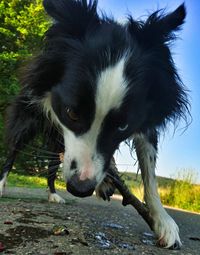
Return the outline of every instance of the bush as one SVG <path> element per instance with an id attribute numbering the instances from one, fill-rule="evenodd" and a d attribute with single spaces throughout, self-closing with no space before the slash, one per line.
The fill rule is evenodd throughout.
<path id="1" fill-rule="evenodd" d="M 44 34 L 49 25 L 49 21 L 47 18 L 42 6 L 42 0 L 0 0 L 0 75 L 0 146 L 1 153 L 0 160 L 1 167 L 5 160 L 6 154 L 6 142 L 4 141 L 5 127 L 6 109 L 20 89 L 19 80 L 17 75 L 19 67 L 23 65 L 25 60 L 26 60 L 34 53 L 38 52 L 41 46 Z M 19 157 L 17 167 L 17 169 L 26 170 L 27 166 L 24 162 L 30 161 L 30 157 L 24 155 Z M 38 161 L 34 158 L 30 164 L 31 167 L 38 166 Z M 35 144 L 37 148 L 40 139 L 38 139 Z M 30 149 L 28 154 L 31 154 Z"/>

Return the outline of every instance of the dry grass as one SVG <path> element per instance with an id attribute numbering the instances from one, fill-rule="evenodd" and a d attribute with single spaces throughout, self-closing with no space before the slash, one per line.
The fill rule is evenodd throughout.
<path id="1" fill-rule="evenodd" d="M 193 211 L 198 212 L 200 212 L 200 185 L 198 185 L 194 184 L 196 179 L 196 173 L 190 170 L 184 170 L 180 172 L 179 173 L 176 179 L 172 185 L 164 189 L 162 188 L 159 189 L 161 197 L 163 203 L 167 205 L 179 208 Z"/>
<path id="2" fill-rule="evenodd" d="M 162 203 L 165 205 L 187 210 L 195 212 L 200 212 L 200 185 L 198 185 L 194 184 L 196 179 L 197 179 L 197 175 L 194 171 L 190 170 L 181 170 L 177 175 L 176 179 L 168 183 L 165 181 L 164 185 L 161 179 L 158 180 L 158 189 L 161 199 Z M 143 200 L 143 185 L 141 184 L 137 186 L 131 185 L 129 182 L 129 187 L 131 186 L 131 190 L 139 199 Z"/>

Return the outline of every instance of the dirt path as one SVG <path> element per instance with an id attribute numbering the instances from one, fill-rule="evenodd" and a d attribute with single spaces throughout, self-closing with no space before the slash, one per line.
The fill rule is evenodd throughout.
<path id="1" fill-rule="evenodd" d="M 159 248 L 154 245 L 154 240 L 148 227 L 133 209 L 132 207 L 123 207 L 120 201 L 114 200 L 110 203 L 97 200 L 95 197 L 84 199 L 77 199 L 62 191 L 62 196 L 66 198 L 66 204 L 51 204 L 47 202 L 47 193 L 43 190 L 35 189 L 9 188 L 7 192 L 6 198 L 0 199 L 0 241 L 5 247 L 4 252 L 0 252 L 0 254 L 35 255 L 94 255 L 102 254 L 137 255 L 163 255 L 167 254 L 196 255 L 200 255 L 200 215 L 172 210 L 168 211 L 175 219 L 180 227 L 181 237 L 184 245 L 180 251 L 167 250 Z"/>

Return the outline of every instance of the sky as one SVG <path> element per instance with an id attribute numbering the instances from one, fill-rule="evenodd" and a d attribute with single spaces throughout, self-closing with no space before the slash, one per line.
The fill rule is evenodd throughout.
<path id="1" fill-rule="evenodd" d="M 183 134 L 184 123 L 181 123 L 174 134 L 174 127 L 170 127 L 165 134 L 160 137 L 158 157 L 156 171 L 156 175 L 175 178 L 179 175 L 182 175 L 183 170 L 191 170 L 194 174 L 194 181 L 200 184 L 200 83 L 199 79 L 200 69 L 200 22 L 199 18 L 200 10 L 200 0 L 185 0 L 185 2 L 187 13 L 186 21 L 182 30 L 178 32 L 179 38 L 172 47 L 173 56 L 180 76 L 183 82 L 190 91 L 191 113 L 193 121 Z M 111 14 L 119 21 L 125 22 L 124 21 L 128 13 L 130 14 L 136 19 L 140 18 L 145 19 L 146 15 L 158 9 L 165 8 L 169 12 L 174 10 L 184 1 L 178 0 L 142 0 L 138 1 L 134 0 L 99 0 L 99 9 L 104 10 L 107 14 Z M 133 154 L 134 160 L 130 155 L 129 150 L 126 145 L 122 145 L 119 152 L 116 153 L 116 160 L 118 165 L 118 169 L 122 171 L 137 171 L 137 166 L 134 166 L 136 157 Z"/>

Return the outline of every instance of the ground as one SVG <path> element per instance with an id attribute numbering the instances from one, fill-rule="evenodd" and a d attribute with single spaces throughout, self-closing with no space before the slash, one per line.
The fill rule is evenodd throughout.
<path id="1" fill-rule="evenodd" d="M 120 200 L 113 199 L 111 202 L 100 201 L 94 197 L 82 199 L 75 198 L 65 192 L 61 192 L 62 196 L 66 198 L 66 204 L 56 204 L 47 202 L 47 192 L 43 189 L 8 188 L 6 193 L 6 197 L 0 200 L 0 254 L 35 255 L 94 255 L 110 254 L 129 255 L 171 255 L 175 254 L 188 255 L 200 255 L 200 215 L 191 213 L 174 210 L 168 210 L 177 222 L 180 227 L 180 233 L 183 244 L 182 249 L 178 251 L 163 249 L 157 247 L 151 231 L 143 220 L 131 206 L 123 207 Z"/>

